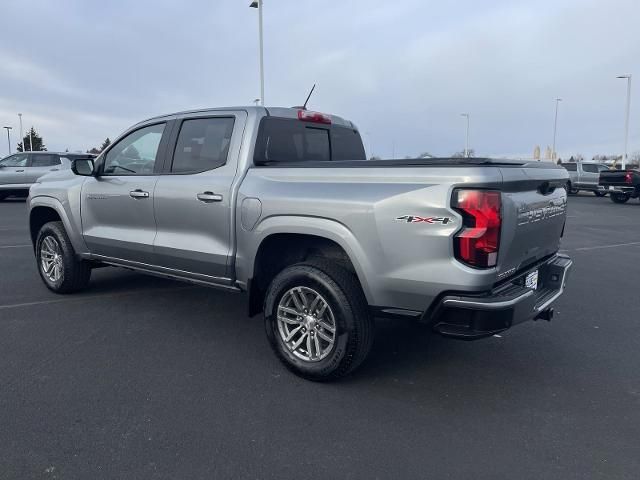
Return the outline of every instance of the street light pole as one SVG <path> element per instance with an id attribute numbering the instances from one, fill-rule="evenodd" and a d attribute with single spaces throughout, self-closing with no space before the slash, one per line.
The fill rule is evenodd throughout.
<path id="1" fill-rule="evenodd" d="M 555 103 L 555 110 L 554 129 L 553 138 L 552 155 L 552 159 L 555 164 L 556 160 L 556 144 L 557 128 L 558 106 L 560 101 L 561 103 L 562 99 L 560 98 L 556 98 Z"/>
<path id="2" fill-rule="evenodd" d="M 22 113 L 18 113 L 19 118 L 20 130 L 20 140 L 22 143 L 22 150 L 23 152 L 26 151 L 24 139 L 23 134 L 22 117 Z"/>
<path id="3" fill-rule="evenodd" d="M 461 116 L 466 117 L 466 131 L 465 144 L 464 157 L 468 159 L 470 151 L 469 148 L 469 138 L 470 118 L 470 114 L 468 113 L 462 113 Z"/>
<path id="4" fill-rule="evenodd" d="M 626 106 L 625 125 L 624 148 L 624 154 L 622 160 L 622 169 L 625 170 L 628 157 L 628 140 L 629 128 L 630 106 L 631 87 L 631 83 L 632 75 L 630 74 L 617 76 L 616 78 L 621 79 L 627 79 L 627 99 Z"/>
<path id="5" fill-rule="evenodd" d="M 263 0 L 254 0 L 250 5 L 251 8 L 258 8 L 259 35 L 259 53 L 260 75 L 260 95 L 261 105 L 265 105 L 264 98 L 264 71 L 263 48 L 263 15 L 262 17 Z"/>
<path id="6" fill-rule="evenodd" d="M 11 155 L 11 149 L 10 134 L 10 130 L 13 128 L 9 126 L 6 126 L 2 128 L 5 128 L 7 131 L 7 137 L 8 143 L 9 155 Z"/>

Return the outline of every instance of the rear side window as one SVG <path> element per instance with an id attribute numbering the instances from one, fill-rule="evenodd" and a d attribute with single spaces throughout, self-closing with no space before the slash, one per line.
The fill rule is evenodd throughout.
<path id="1" fill-rule="evenodd" d="M 231 117 L 217 118 L 209 118 L 186 120 L 182 123 L 174 154 L 171 172 L 176 173 L 196 173 L 217 168 L 226 164 L 235 119 Z"/>
<path id="2" fill-rule="evenodd" d="M 333 160 L 366 160 L 366 155 L 361 137 L 357 130 L 352 129 L 340 126 L 334 126 L 331 131 Z"/>
<path id="3" fill-rule="evenodd" d="M 598 167 L 597 165 L 593 164 L 583 164 L 583 171 L 587 172 L 588 173 L 597 173 L 599 172 Z"/>
<path id="4" fill-rule="evenodd" d="M 45 167 L 59 165 L 62 163 L 57 155 L 49 154 L 40 154 L 36 155 L 31 155 L 31 167 Z"/>
<path id="5" fill-rule="evenodd" d="M 577 171 L 577 166 L 574 162 L 574 164 L 566 163 L 568 164 L 562 164 L 563 167 L 568 171 Z"/>
<path id="6" fill-rule="evenodd" d="M 266 117 L 261 121 L 254 158 L 255 163 L 274 162 L 293 162 L 316 161 L 345 160 L 364 160 L 366 157 L 360 136 L 356 130 L 334 125 L 329 126 L 312 124 L 293 119 Z"/>

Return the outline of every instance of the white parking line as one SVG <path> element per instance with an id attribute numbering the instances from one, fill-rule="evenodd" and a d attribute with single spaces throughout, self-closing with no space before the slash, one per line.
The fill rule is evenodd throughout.
<path id="1" fill-rule="evenodd" d="M 18 248 L 31 247 L 33 246 L 30 244 L 23 244 L 21 245 L 16 245 L 0 246 L 0 250 L 1 249 Z"/>
<path id="2" fill-rule="evenodd" d="M 67 297 L 62 299 L 57 299 L 20 303 L 16 304 L 0 305 L 0 310 L 34 306 L 52 304 L 76 302 L 86 300 L 121 297 L 149 293 L 164 292 L 177 291 L 195 288 L 195 286 L 188 285 L 188 286 L 175 287 L 156 289 L 131 291 L 118 293 L 114 294 L 96 295 L 77 296 L 71 298 Z"/>
<path id="3" fill-rule="evenodd" d="M 587 247 L 582 247 L 574 249 L 576 251 L 586 251 L 600 249 L 612 248 L 629 246 L 633 246 L 640 245 L 640 242 L 631 242 L 627 243 L 617 244 L 606 245 Z"/>

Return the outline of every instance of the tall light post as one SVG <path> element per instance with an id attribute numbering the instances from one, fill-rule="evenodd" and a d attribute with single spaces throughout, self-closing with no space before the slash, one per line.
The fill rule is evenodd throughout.
<path id="1" fill-rule="evenodd" d="M 23 134 L 22 117 L 22 113 L 18 113 L 19 118 L 20 132 L 20 140 L 22 143 L 22 150 L 23 152 L 26 151 L 24 139 Z"/>
<path id="2" fill-rule="evenodd" d="M 260 75 L 260 97 L 261 105 L 265 105 L 264 98 L 264 72 L 263 49 L 263 19 L 262 15 L 263 1 L 261 0 L 255 0 L 251 2 L 250 7 L 258 9 L 259 35 L 259 53 Z"/>
<path id="3" fill-rule="evenodd" d="M 555 101 L 555 112 L 554 125 L 552 153 L 552 159 L 555 164 L 556 160 L 556 145 L 557 129 L 558 107 L 560 101 L 561 103 L 562 99 L 560 98 L 556 98 Z"/>
<path id="4" fill-rule="evenodd" d="M 13 128 L 10 126 L 6 126 L 2 128 L 5 128 L 7 131 L 7 135 L 8 145 L 9 155 L 11 155 L 11 149 L 10 134 L 10 130 Z"/>
<path id="5" fill-rule="evenodd" d="M 616 78 L 621 79 L 627 79 L 627 99 L 626 106 L 625 125 L 624 148 L 624 154 L 622 160 L 622 169 L 625 170 L 628 157 L 628 141 L 629 127 L 630 105 L 631 87 L 631 83 L 632 75 L 630 74 L 617 76 Z"/>
<path id="6" fill-rule="evenodd" d="M 373 156 L 372 146 L 370 132 L 365 132 L 365 134 L 367 141 L 367 147 L 369 155 L 369 158 L 372 158 Z"/>
<path id="7" fill-rule="evenodd" d="M 469 138 L 470 118 L 470 114 L 468 113 L 462 113 L 461 116 L 466 117 L 466 129 L 465 144 L 464 157 L 467 158 L 469 157 Z"/>

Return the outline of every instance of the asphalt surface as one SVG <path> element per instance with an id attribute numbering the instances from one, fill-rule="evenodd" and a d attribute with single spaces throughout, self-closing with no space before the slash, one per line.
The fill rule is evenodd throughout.
<path id="1" fill-rule="evenodd" d="M 576 264 L 566 293 L 556 305 L 557 317 L 551 322 L 529 322 L 499 336 L 471 343 L 444 339 L 412 324 L 381 322 L 370 359 L 353 376 L 334 384 L 313 384 L 286 372 L 269 349 L 260 318 L 246 318 L 244 297 L 109 268 L 95 271 L 90 288 L 81 294 L 60 297 L 48 291 L 38 277 L 26 225 L 24 201 L 4 201 L 0 205 L 0 479 L 52 478 L 71 479 L 351 478 L 570 479 L 637 479 L 640 475 L 640 204 L 615 205 L 608 199 L 587 195 L 570 198 L 568 222 L 563 246 Z"/>

